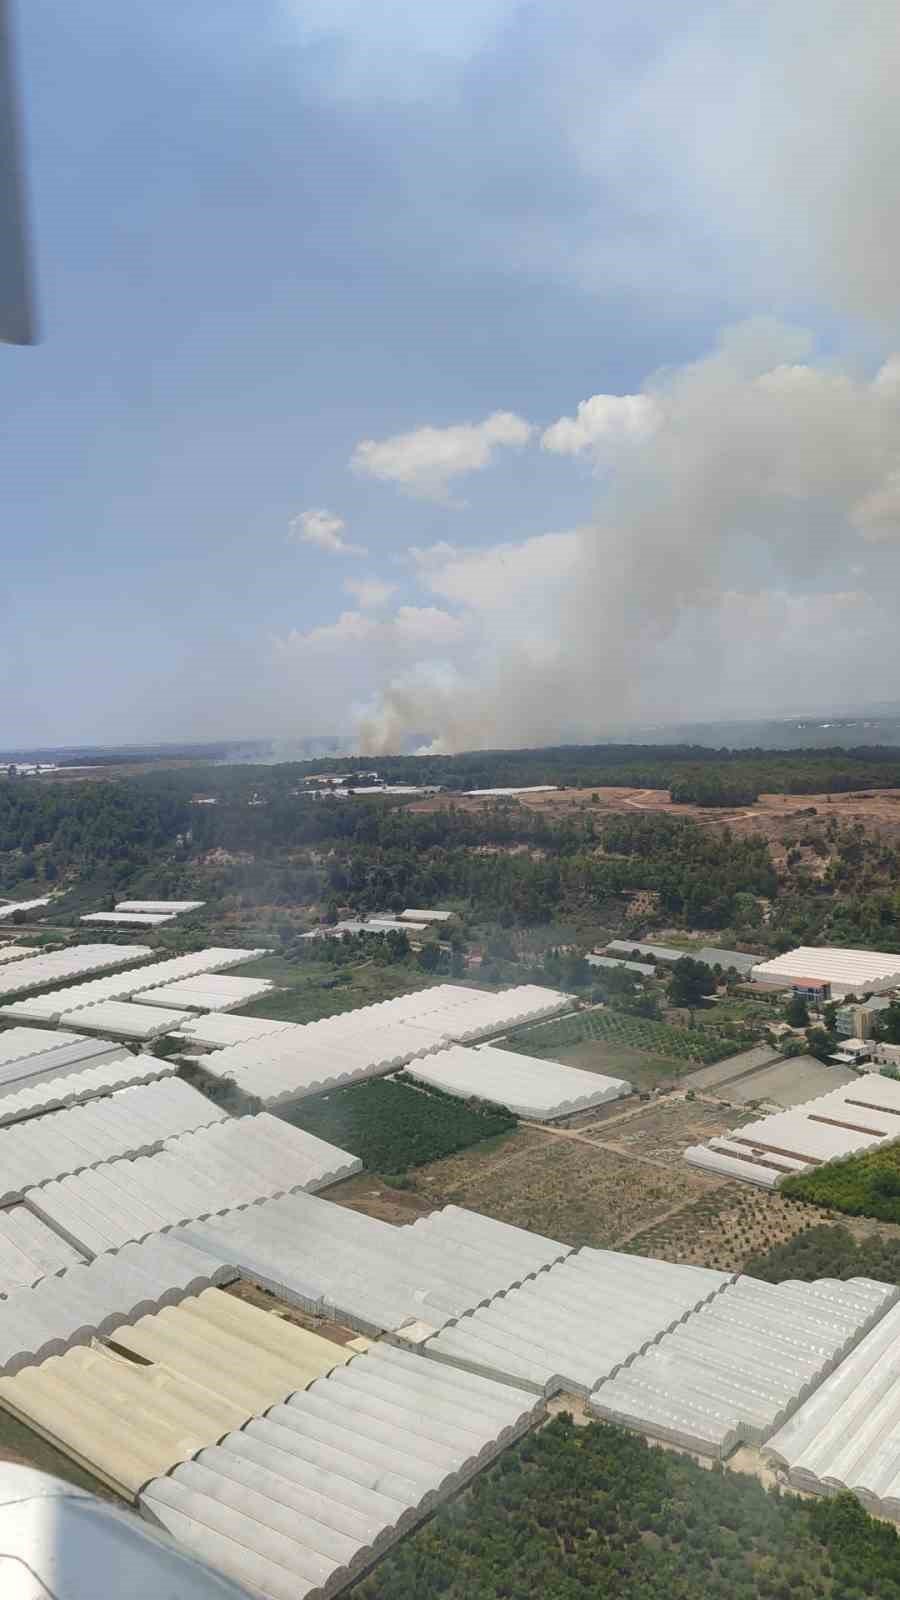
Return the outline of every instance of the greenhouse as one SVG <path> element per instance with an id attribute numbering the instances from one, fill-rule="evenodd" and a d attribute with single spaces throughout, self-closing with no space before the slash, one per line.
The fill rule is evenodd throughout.
<path id="1" fill-rule="evenodd" d="M 490 1376 L 501 1377 L 550 1396 L 562 1390 L 586 1395 L 712 1297 L 722 1292 L 730 1276 L 705 1268 L 677 1265 L 604 1250 L 581 1249 L 534 1279 L 440 1331 L 424 1345 L 426 1355 Z"/>
<path id="2" fill-rule="evenodd" d="M 36 1430 L 64 1453 L 72 1456 L 118 1493 L 133 1498 L 157 1474 L 164 1473 L 204 1444 L 209 1444 L 350 1358 L 341 1347 L 213 1287 L 114 1329 L 114 1350 L 103 1343 L 71 1347 L 64 1353 L 0 1378 L 0 1407 Z"/>
<path id="3" fill-rule="evenodd" d="M 549 1120 L 608 1103 L 632 1093 L 632 1086 L 624 1080 L 489 1046 L 470 1048 L 455 1046 L 429 1059 L 413 1063 L 408 1070 L 416 1079 L 445 1092 L 465 1098 L 478 1097 L 506 1107 L 519 1117 Z"/>
<path id="4" fill-rule="evenodd" d="M 146 1084 L 175 1075 L 174 1064 L 141 1052 L 135 1056 L 123 1046 L 85 1039 L 84 1043 L 100 1046 L 95 1057 L 83 1056 L 70 1065 L 60 1064 L 56 1070 L 25 1078 L 6 1088 L 0 1096 L 0 1127 L 43 1113 L 111 1094 L 120 1089 Z"/>
<path id="5" fill-rule="evenodd" d="M 423 1362 L 417 1356 L 377 1345 L 279 1404 L 144 1488 L 139 1501 L 142 1512 L 168 1530 L 181 1544 L 271 1600 L 300 1600 L 301 1596 L 331 1596 L 353 1581 L 373 1560 L 537 1421 L 543 1408 L 530 1393 Z"/>
<path id="6" fill-rule="evenodd" d="M 570 1252 L 570 1247 L 452 1205 L 402 1228 L 300 1192 L 179 1229 L 177 1237 L 239 1268 L 243 1275 L 310 1313 L 327 1316 L 367 1334 L 400 1329 L 419 1322 L 433 1329 L 527 1280 Z"/>
<path id="7" fill-rule="evenodd" d="M 264 1113 L 257 1116 L 226 1120 L 168 1140 L 162 1150 L 153 1155 L 107 1162 L 26 1192 L 26 1205 L 84 1253 L 92 1256 L 152 1234 L 302 1188 L 314 1192 L 362 1169 L 358 1158 Z"/>
<path id="8" fill-rule="evenodd" d="M 108 1161 L 114 1157 L 150 1152 L 173 1136 L 223 1121 L 227 1114 L 179 1078 L 169 1076 L 148 1084 L 128 1088 L 88 1102 L 0 1128 L 0 1203 L 5 1204 L 22 1197 L 25 1191 L 52 1180 Z"/>
<path id="9" fill-rule="evenodd" d="M 232 1281 L 238 1273 L 168 1235 L 125 1245 L 116 1255 L 106 1254 L 88 1263 L 57 1239 L 60 1254 L 57 1266 L 47 1267 L 33 1287 L 11 1287 L 0 1305 L 0 1372 L 11 1375 L 24 1367 L 111 1333 L 114 1329 L 211 1287 Z M 35 1218 L 29 1218 L 36 1228 L 40 1226 Z"/>
<path id="10" fill-rule="evenodd" d="M 768 1459 L 787 1472 L 791 1485 L 805 1491 L 828 1495 L 844 1489 L 855 1493 L 872 1514 L 900 1520 L 900 1306 L 896 1304 L 770 1441 L 763 1452 Z"/>
<path id="11" fill-rule="evenodd" d="M 739 1443 L 760 1444 L 781 1425 L 900 1298 L 900 1289 L 861 1279 L 772 1285 L 743 1276 L 592 1393 L 589 1405 L 592 1414 L 700 1453 L 725 1458 Z"/>

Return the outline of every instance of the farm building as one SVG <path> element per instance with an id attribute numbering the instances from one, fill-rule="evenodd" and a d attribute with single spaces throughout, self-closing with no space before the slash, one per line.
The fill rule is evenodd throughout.
<path id="1" fill-rule="evenodd" d="M 628 941 L 623 939 L 610 941 L 606 948 L 606 953 L 617 955 L 630 955 L 635 950 L 642 956 L 653 956 L 658 963 L 673 964 L 687 955 L 710 966 L 719 966 L 726 971 L 731 968 L 744 975 L 749 974 L 759 959 L 755 955 L 707 945 L 699 945 L 682 948 Z"/>
<path id="2" fill-rule="evenodd" d="M 900 984 L 900 954 L 833 947 L 811 947 L 801 946 L 775 958 L 754 964 L 752 974 L 753 980 L 782 983 L 816 1001 L 842 999 L 849 994 L 883 993 Z"/>
<path id="3" fill-rule="evenodd" d="M 863 1074 L 825 1094 L 787 1110 L 745 1124 L 726 1135 L 715 1137 L 706 1145 L 686 1148 L 685 1159 L 692 1165 L 767 1187 L 775 1187 L 783 1176 L 892 1142 L 900 1136 L 900 1083 L 874 1073 Z"/>

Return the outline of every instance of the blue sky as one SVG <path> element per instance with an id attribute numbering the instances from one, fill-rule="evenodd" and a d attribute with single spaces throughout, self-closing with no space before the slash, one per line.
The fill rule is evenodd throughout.
<path id="1" fill-rule="evenodd" d="M 468 743 L 598 729 L 630 717 L 791 708 L 791 694 L 861 694 L 873 606 L 893 583 L 894 405 L 870 404 L 871 382 L 894 346 L 891 274 L 873 270 L 872 218 L 846 203 L 860 185 L 830 100 L 826 61 L 851 12 L 840 0 L 763 5 L 552 3 L 323 0 L 186 0 L 178 7 L 27 0 L 19 25 L 42 335 L 37 348 L 0 350 L 5 596 L 0 647 L 2 744 L 308 734 L 349 728 L 392 702 L 382 746 L 411 726 Z M 802 347 L 791 334 L 755 335 L 754 357 L 686 379 L 728 326 L 765 317 L 807 329 L 818 388 L 795 449 L 829 459 L 835 419 L 822 386 L 841 361 L 850 413 L 873 412 L 839 483 L 819 467 L 787 485 L 767 458 L 791 516 L 726 496 L 727 509 L 693 547 L 695 506 L 712 501 L 705 458 L 688 489 L 679 476 L 705 436 L 710 387 L 740 410 L 746 384 Z M 876 37 L 848 66 L 859 104 L 875 108 L 859 162 L 896 149 L 894 95 L 877 93 L 889 49 Z M 545 431 L 593 396 L 645 396 L 661 382 L 665 393 L 628 423 L 617 409 L 558 450 Z M 691 509 L 690 593 L 665 578 L 675 557 L 657 508 L 683 497 Z M 711 687 L 695 641 L 713 653 L 749 613 L 739 672 Z M 845 628 L 843 669 L 824 682 L 816 648 L 836 609 Z M 872 214 L 890 211 L 890 173 L 865 167 Z M 526 681 L 547 707 L 531 719 L 509 689 Z M 714 466 L 739 476 L 731 439 L 716 438 Z M 826 149 L 803 147 L 803 128 L 827 116 Z M 828 13 L 832 26 L 812 48 L 803 27 Z M 780 427 L 752 413 L 770 451 Z M 482 729 L 472 708 L 487 698 L 496 709 Z M 658 603 L 649 568 L 678 599 Z M 784 113 L 785 75 L 797 120 Z"/>

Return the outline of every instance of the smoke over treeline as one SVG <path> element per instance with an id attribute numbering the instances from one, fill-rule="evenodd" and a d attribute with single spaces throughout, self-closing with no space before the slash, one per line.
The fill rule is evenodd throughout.
<path id="1" fill-rule="evenodd" d="M 694 693 L 707 708 L 764 710 L 780 687 L 779 704 L 847 698 L 841 662 L 878 662 L 877 699 L 900 663 L 895 617 L 900 539 L 900 276 L 896 269 L 900 239 L 900 35 L 895 8 L 873 0 L 788 0 L 780 5 L 727 5 L 695 25 L 642 85 L 633 111 L 635 141 L 641 108 L 672 134 L 672 181 L 685 207 L 712 209 L 743 249 L 744 296 L 756 308 L 812 306 L 817 325 L 832 328 L 827 345 L 796 326 L 797 318 L 759 314 L 726 329 L 696 362 L 653 373 L 632 396 L 596 396 L 550 426 L 529 447 L 588 459 L 597 470 L 597 509 L 589 524 L 545 542 L 504 533 L 503 582 L 493 585 L 483 557 L 451 551 L 419 552 L 421 582 L 456 608 L 465 636 L 380 675 L 374 703 L 361 717 L 361 750 L 371 754 L 402 749 L 411 729 L 433 729 L 436 751 L 548 743 L 651 717 L 685 721 L 695 714 Z"/>

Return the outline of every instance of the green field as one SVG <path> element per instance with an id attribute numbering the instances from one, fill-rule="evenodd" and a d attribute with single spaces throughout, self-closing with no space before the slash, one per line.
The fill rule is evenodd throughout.
<path id="1" fill-rule="evenodd" d="M 820 1167 L 783 1180 L 779 1188 L 784 1195 L 853 1216 L 865 1216 L 888 1222 L 900 1223 L 900 1149 L 895 1145 L 889 1145 L 855 1156 L 825 1164 Z"/>
<path id="2" fill-rule="evenodd" d="M 479 1102 L 466 1101 L 393 1078 L 375 1078 L 305 1099 L 282 1115 L 288 1121 L 360 1157 L 368 1170 L 391 1176 L 511 1131 L 517 1126 L 517 1120 L 509 1111 Z"/>
<path id="3" fill-rule="evenodd" d="M 745 1046 L 733 1037 L 722 1037 L 707 1029 L 680 1028 L 638 1017 L 610 1008 L 578 1012 L 538 1026 L 520 1030 L 510 1035 L 506 1046 L 526 1054 L 551 1057 L 561 1050 L 596 1040 L 612 1049 L 626 1047 L 665 1059 L 677 1069 L 682 1063 L 711 1064 L 737 1052 Z"/>
<path id="4" fill-rule="evenodd" d="M 272 955 L 229 969 L 236 975 L 266 978 L 279 985 L 278 989 L 242 1008 L 238 1014 L 301 1023 L 312 1021 L 429 987 L 435 980 L 407 964 L 385 965 L 368 960 L 355 966 L 333 966 L 316 963 L 300 964 Z"/>
<path id="5" fill-rule="evenodd" d="M 447 1506 L 394 1550 L 351 1592 L 355 1600 L 571 1600 L 864 1600 L 900 1600 L 900 1538 L 895 1527 L 873 1520 L 850 1495 L 815 1501 L 769 1492 L 752 1476 L 701 1468 L 687 1456 L 653 1447 L 621 1429 L 595 1424 L 580 1429 L 564 1414 L 504 1453 L 463 1497 Z"/>

